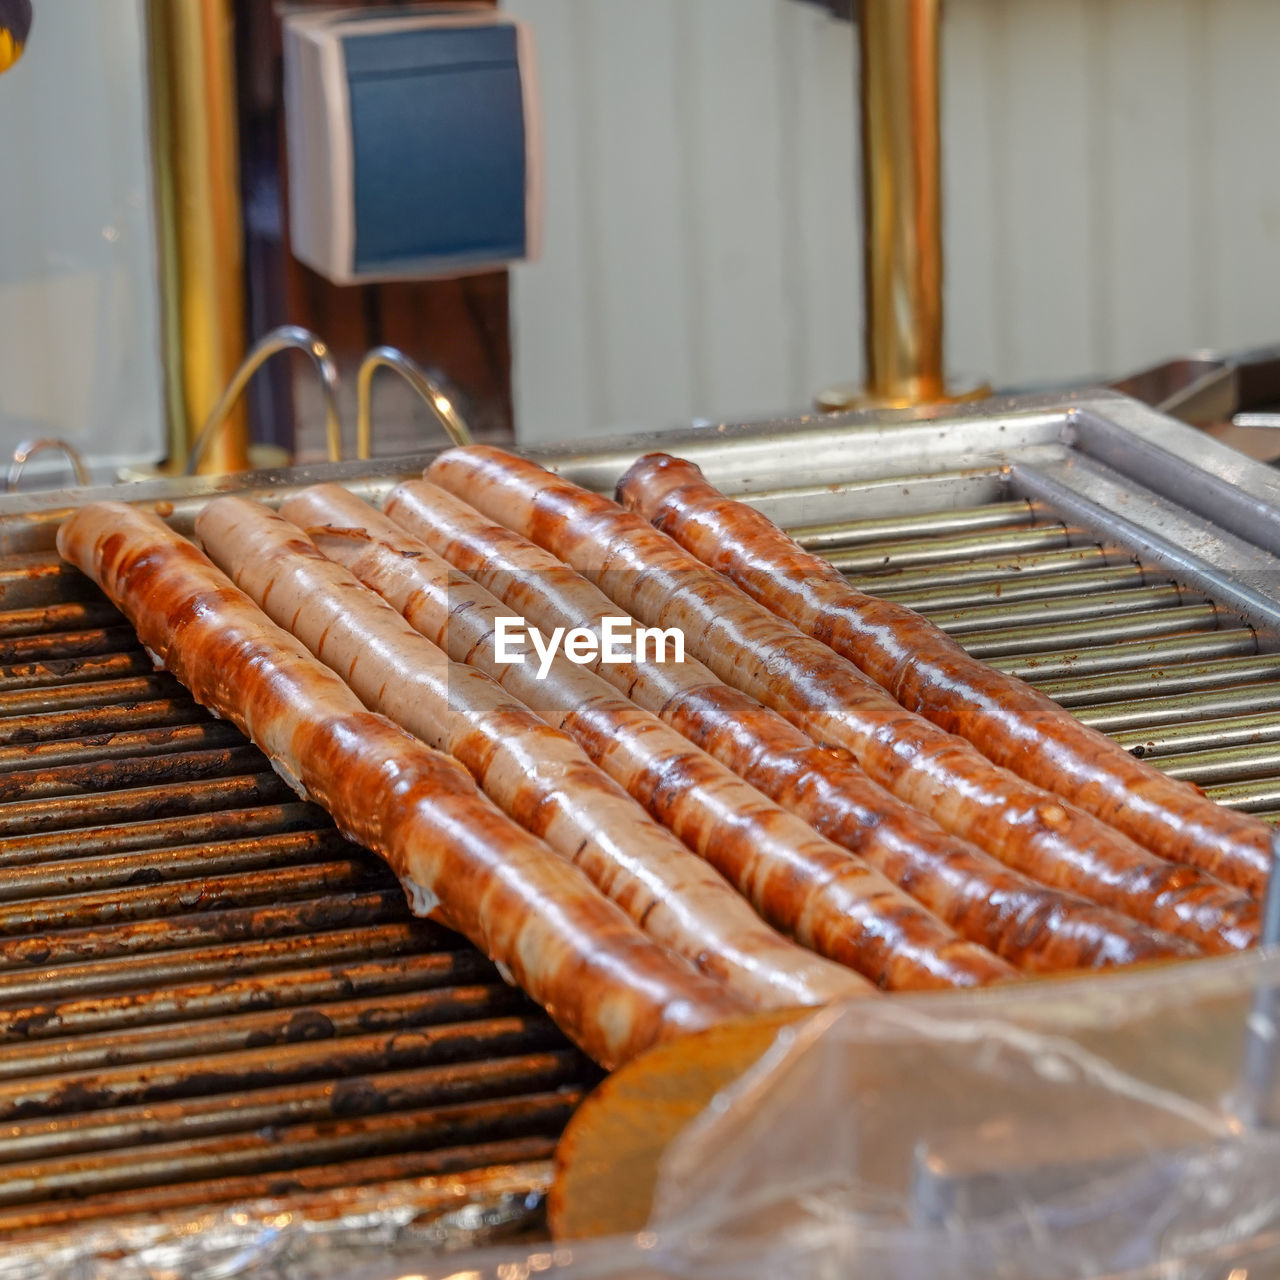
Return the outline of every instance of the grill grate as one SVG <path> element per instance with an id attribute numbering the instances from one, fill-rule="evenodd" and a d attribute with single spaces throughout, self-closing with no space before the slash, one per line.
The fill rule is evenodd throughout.
<path id="1" fill-rule="evenodd" d="M 921 611 L 974 655 L 1031 682 L 1080 718 L 1168 773 L 1202 786 L 1219 804 L 1280 820 L 1280 654 L 1261 653 L 1255 631 L 1231 611 L 1176 582 L 1168 572 L 1139 563 L 1131 553 L 1064 522 L 1042 505 L 1014 499 L 949 511 L 813 526 L 793 531 L 803 545 L 827 557 L 861 588 Z"/>
<path id="2" fill-rule="evenodd" d="M 124 621 L 88 583 L 46 556 L 20 556 L 0 570 L 0 1134 L 0 1232 L 254 1198 L 305 1193 L 512 1164 L 541 1169 L 575 1105 L 599 1074 L 522 994 L 505 984 L 491 964 L 456 934 L 410 916 L 398 885 L 381 861 L 343 839 L 320 809 L 298 801 L 234 727 L 211 719 L 170 676 L 157 672 Z"/>
<path id="3" fill-rule="evenodd" d="M 0 1231 L 289 1193 L 311 1193 L 466 1169 L 546 1160 L 574 1105 L 599 1074 L 460 937 L 409 916 L 399 888 L 381 862 L 341 838 L 321 811 L 295 798 L 232 726 L 210 719 L 167 674 L 157 673 L 120 616 L 78 575 L 42 552 L 11 557 L 0 571 L 0 1131 Z M 869 590 L 921 610 L 976 654 L 1024 677 L 1158 766 L 1203 785 L 1224 804 L 1280 816 L 1280 654 L 1260 653 L 1255 633 L 1231 612 L 1031 502 L 1017 501 L 804 528 L 795 532 Z"/>

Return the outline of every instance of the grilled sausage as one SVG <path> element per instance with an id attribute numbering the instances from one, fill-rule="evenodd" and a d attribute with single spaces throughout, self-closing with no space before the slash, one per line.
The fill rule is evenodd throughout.
<path id="1" fill-rule="evenodd" d="M 872 990 L 860 977 L 785 940 L 761 921 L 742 897 L 594 765 L 570 736 L 547 725 L 480 671 L 454 662 L 337 562 L 325 557 L 294 525 L 259 504 L 232 495 L 210 502 L 196 519 L 196 531 L 210 557 L 278 623 L 339 674 L 370 709 L 382 712 L 436 749 L 453 754 L 506 813 L 581 868 L 599 888 L 659 942 L 682 955 L 756 1008 L 822 1004 Z"/>
<path id="2" fill-rule="evenodd" d="M 959 644 L 915 611 L 855 590 L 828 561 L 806 552 L 761 512 L 726 497 L 705 481 L 696 465 L 661 453 L 639 459 L 619 484 L 619 498 L 708 565 L 729 577 L 754 599 L 851 660 L 906 707 L 970 741 L 995 762 L 1068 799 L 1167 859 L 1189 863 L 1256 894 L 1264 888 L 1270 867 L 1270 830 L 1261 820 L 1221 808 L 1186 783 L 1168 777 L 1095 730 L 1088 728 L 1031 686 L 970 657 Z"/>
<path id="3" fill-rule="evenodd" d="M 514 977 L 583 1049 L 607 1067 L 621 1063 L 659 1039 L 716 1024 L 744 1008 L 729 992 L 644 935 L 576 869 L 511 821 L 481 795 L 462 766 L 416 740 L 385 717 L 368 712 L 345 684 L 272 622 L 195 547 L 151 515 L 117 502 L 84 506 L 62 523 L 56 540 L 62 556 L 90 576 L 131 621 L 141 640 L 203 705 L 228 718 L 252 738 L 291 785 L 329 810 L 343 833 L 381 854 L 396 872 L 418 914 L 436 914 L 473 941 Z"/>
<path id="4" fill-rule="evenodd" d="M 850 966 L 887 989 L 975 985 L 1013 977 L 1016 970 L 990 953 L 963 940 L 873 870 L 786 813 L 667 726 L 622 697 L 592 673 L 564 659 L 552 663 L 542 680 L 533 665 L 497 662 L 493 626 L 511 611 L 388 519 L 335 486 L 321 486 L 286 501 L 282 513 L 305 528 L 317 544 L 400 610 L 411 624 L 455 658 L 479 667 L 548 721 L 572 734 L 591 758 L 660 820 L 734 884 L 766 919 L 816 951 Z"/>
<path id="5" fill-rule="evenodd" d="M 942 829 L 871 781 L 846 751 L 822 749 L 791 723 L 738 690 L 723 684 L 701 663 L 687 656 L 684 662 L 595 662 L 590 668 L 833 841 L 858 854 L 962 934 L 1027 970 L 1049 971 L 1131 963 L 1163 956 L 1196 953 L 1191 945 L 1089 901 L 1038 884 Z M 386 499 L 387 514 L 545 633 L 582 624 L 599 632 L 603 617 L 618 614 L 618 607 L 584 577 L 521 536 L 493 522 L 428 481 L 406 481 Z"/>
<path id="6" fill-rule="evenodd" d="M 849 749 L 874 779 L 954 832 L 1043 883 L 1067 889 L 1188 938 L 1207 949 L 1239 949 L 1256 941 L 1260 922 L 1257 904 L 1196 868 L 1160 859 L 1092 816 L 986 760 L 970 743 L 903 709 L 849 661 L 765 609 L 635 514 L 500 449 L 474 446 L 446 451 L 433 462 L 428 477 L 579 569 L 623 607 L 650 625 L 682 627 L 689 647 L 720 677 L 777 710 L 821 743 Z"/>

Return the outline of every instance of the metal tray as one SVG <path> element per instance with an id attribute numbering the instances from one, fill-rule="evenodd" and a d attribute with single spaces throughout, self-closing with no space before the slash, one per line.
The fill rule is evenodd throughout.
<path id="1" fill-rule="evenodd" d="M 1241 613 L 1273 649 L 1280 641 L 1280 474 L 1121 394 L 1094 388 L 1074 396 L 998 398 L 953 408 L 796 417 L 739 425 L 726 424 L 521 451 L 590 488 L 607 492 L 637 455 L 658 448 L 695 460 L 717 486 L 746 497 L 783 525 L 950 509 L 1011 496 L 1043 501 L 1081 526 L 1132 550 Z M 333 479 L 375 500 L 399 480 L 419 473 L 438 450 L 398 458 L 18 495 L 0 497 L 0 555 L 50 549 L 58 521 L 72 507 L 106 497 L 157 506 L 178 528 L 187 528 L 204 502 L 220 492 L 247 492 L 272 502 L 305 485 Z"/>

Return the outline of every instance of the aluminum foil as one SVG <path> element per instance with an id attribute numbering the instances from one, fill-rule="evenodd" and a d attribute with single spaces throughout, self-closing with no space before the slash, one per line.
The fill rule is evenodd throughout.
<path id="1" fill-rule="evenodd" d="M 0 1256 L 0 1280 L 232 1280 L 250 1275 L 256 1280 L 347 1280 L 363 1267 L 409 1271 L 408 1260 L 444 1256 L 512 1240 L 530 1241 L 545 1233 L 545 1194 L 551 1178 L 549 1165 L 540 1163 L 470 1174 L 351 1189 L 322 1196 L 261 1201 L 212 1208 L 197 1213 L 88 1225 L 7 1242 Z"/>

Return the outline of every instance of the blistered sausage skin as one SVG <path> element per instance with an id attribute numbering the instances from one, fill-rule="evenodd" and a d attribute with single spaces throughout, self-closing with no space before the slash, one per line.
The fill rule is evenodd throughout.
<path id="1" fill-rule="evenodd" d="M 198 550 L 157 518 L 121 503 L 95 503 L 81 508 L 61 524 L 56 540 L 61 556 L 90 576 L 131 621 L 141 640 L 202 704 L 236 724 L 302 792 L 328 810 L 343 833 L 381 855 L 395 871 L 420 915 L 432 910 L 503 966 L 586 1052 L 607 1067 L 624 1062 L 656 1041 L 719 1023 L 743 1011 L 742 1001 L 643 934 L 578 871 L 483 798 L 463 766 L 420 742 L 383 716 L 367 711 L 347 686 L 262 611 Z"/>
<path id="2" fill-rule="evenodd" d="M 993 761 L 1066 798 L 1165 858 L 1194 865 L 1257 894 L 1265 887 L 1270 865 L 1270 830 L 1260 819 L 1221 808 L 1191 787 L 1138 760 L 1117 743 L 1081 723 L 1030 685 L 970 657 L 952 638 L 914 611 L 855 590 L 828 561 L 806 552 L 763 513 L 719 493 L 692 462 L 653 453 L 636 462 L 619 483 L 618 498 L 711 567 L 725 574 L 757 601 L 847 657 L 906 707 L 972 742 Z"/>
<path id="3" fill-rule="evenodd" d="M 934 820 L 1036 880 L 1085 896 L 1213 950 L 1242 949 L 1258 938 L 1258 904 L 1197 868 L 1165 861 L 1074 806 L 988 761 L 973 745 L 903 708 L 850 662 L 763 607 L 635 514 L 498 448 L 471 446 L 444 452 L 429 467 L 429 478 L 582 571 L 621 606 L 650 626 L 681 627 L 689 648 L 722 679 L 761 700 L 820 742 L 849 749 L 872 778 Z"/>
<path id="4" fill-rule="evenodd" d="M 763 922 L 742 897 L 594 765 L 570 736 L 549 726 L 480 671 L 454 662 L 337 562 L 324 556 L 296 526 L 257 503 L 232 495 L 210 502 L 196 519 L 196 532 L 210 557 L 279 624 L 340 675 L 370 710 L 381 711 L 432 747 L 455 756 L 503 811 L 582 869 L 598 887 L 659 942 L 682 955 L 756 1008 L 822 1004 L 873 990 L 865 980 L 781 937 Z"/>
<path id="5" fill-rule="evenodd" d="M 870 780 L 845 751 L 822 749 L 781 716 L 721 681 L 697 659 L 658 663 L 650 658 L 642 662 L 593 662 L 591 669 L 813 827 L 866 860 L 963 935 L 1027 970 L 1040 972 L 1124 964 L 1196 951 L 1192 945 L 1082 898 L 1039 885 L 938 826 Z M 421 480 L 402 483 L 389 494 L 384 507 L 392 518 L 548 635 L 557 627 L 586 626 L 598 632 L 604 616 L 618 616 L 618 606 L 581 575 L 519 535 L 495 523 L 435 485 Z"/>
<path id="6" fill-rule="evenodd" d="M 410 623 L 454 658 L 480 668 L 544 719 L 573 735 L 591 759 L 741 891 L 765 919 L 819 953 L 851 967 L 885 989 L 981 985 L 1016 976 L 1012 965 L 964 940 L 876 872 L 781 809 L 663 723 L 624 698 L 590 672 L 562 658 L 539 680 L 534 663 L 504 664 L 495 660 L 495 619 L 512 616 L 509 609 L 398 526 L 336 486 L 320 486 L 287 501 L 281 510 L 332 556 L 404 614 Z"/>

